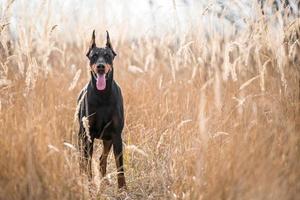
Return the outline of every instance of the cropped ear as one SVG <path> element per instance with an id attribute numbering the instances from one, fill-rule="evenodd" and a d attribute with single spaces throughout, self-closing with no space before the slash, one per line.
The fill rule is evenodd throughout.
<path id="1" fill-rule="evenodd" d="M 88 57 L 90 53 L 91 50 L 95 47 L 96 47 L 95 38 L 95 30 L 93 30 L 92 36 L 89 47 L 88 51 L 86 55 Z"/>
<path id="2" fill-rule="evenodd" d="M 110 32 L 106 31 L 107 35 L 106 47 L 110 48 L 114 56 L 116 56 L 117 55 L 113 49 L 111 43 L 109 35 L 109 33 Z"/>

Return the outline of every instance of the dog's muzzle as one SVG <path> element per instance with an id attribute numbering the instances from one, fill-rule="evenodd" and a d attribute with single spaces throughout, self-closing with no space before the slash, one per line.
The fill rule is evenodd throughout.
<path id="1" fill-rule="evenodd" d="M 98 73 L 102 74 L 105 73 L 105 65 L 103 64 L 99 64 L 96 66 L 97 72 Z"/>

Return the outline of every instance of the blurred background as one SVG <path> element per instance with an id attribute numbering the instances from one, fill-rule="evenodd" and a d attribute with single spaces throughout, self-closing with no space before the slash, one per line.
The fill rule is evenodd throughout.
<path id="1" fill-rule="evenodd" d="M 257 8 L 261 6 L 261 2 L 264 2 L 264 9 L 265 13 L 270 15 L 276 11 L 274 7 L 281 8 L 285 3 L 279 0 L 273 1 L 267 1 L 261 0 L 255 1 L 240 0 L 242 1 L 230 0 L 213 0 L 209 1 L 193 0 L 130 0 L 126 1 L 112 0 L 85 0 L 87 1 L 74 0 L 58 1 L 60 0 L 44 1 L 30 0 L 32 1 L 21 0 L 15 1 L 12 6 L 9 13 L 5 12 L 7 7 L 11 1 L 6 0 L 2 0 L 0 7 L 1 20 L 8 20 L 10 29 L 15 37 L 18 30 L 26 28 L 31 28 L 32 35 L 38 35 L 52 27 L 44 27 L 57 25 L 57 31 L 60 36 L 68 36 L 63 39 L 75 40 L 93 29 L 100 30 L 108 30 L 113 34 L 121 30 L 123 35 L 130 36 L 152 35 L 159 36 L 166 33 L 179 34 L 184 34 L 191 30 L 198 32 L 203 32 L 208 31 L 213 27 L 224 33 L 232 29 L 223 25 L 232 26 L 235 28 L 240 28 L 244 27 L 249 19 L 257 19 L 260 15 Z M 292 9 L 294 13 L 298 13 L 297 0 L 290 0 L 288 6 Z M 197 26 L 202 23 L 204 26 Z"/>

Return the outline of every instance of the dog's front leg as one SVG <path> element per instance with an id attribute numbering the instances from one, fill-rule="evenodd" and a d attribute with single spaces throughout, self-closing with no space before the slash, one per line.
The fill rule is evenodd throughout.
<path id="1" fill-rule="evenodd" d="M 86 140 L 84 148 L 84 155 L 85 163 L 87 167 L 87 172 L 88 178 L 91 182 L 92 178 L 92 162 L 93 146 L 93 139 L 92 141 Z"/>
<path id="2" fill-rule="evenodd" d="M 118 187 L 121 188 L 126 188 L 125 178 L 124 174 L 123 159 L 123 153 L 122 142 L 121 133 L 113 133 L 112 139 L 113 145 L 113 150 L 115 158 L 117 170 L 118 174 L 117 173 Z"/>
<path id="3" fill-rule="evenodd" d="M 91 182 L 92 178 L 92 163 L 93 145 L 93 140 L 91 141 L 84 135 L 83 135 L 79 137 L 79 141 L 80 159 L 80 170 L 85 172 L 88 177 L 88 178 Z"/>
<path id="4" fill-rule="evenodd" d="M 100 158 L 100 171 L 103 178 L 104 178 L 106 174 L 107 160 L 112 144 L 112 141 L 110 140 L 103 140 L 103 150 L 102 154 Z"/>

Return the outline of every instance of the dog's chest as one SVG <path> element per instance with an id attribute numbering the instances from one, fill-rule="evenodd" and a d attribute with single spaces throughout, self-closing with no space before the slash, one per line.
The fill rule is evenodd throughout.
<path id="1" fill-rule="evenodd" d="M 96 109 L 95 118 L 96 116 L 95 123 L 96 127 L 99 128 L 100 128 L 110 121 L 112 117 L 112 106 L 107 106 L 103 107 L 100 107 Z"/>
<path id="2" fill-rule="evenodd" d="M 91 95 L 88 102 L 89 110 L 89 112 L 93 119 L 91 124 L 90 125 L 91 128 L 100 130 L 111 120 L 112 116 L 113 108 L 113 104 L 111 98 L 97 98 L 97 96 Z"/>
<path id="3" fill-rule="evenodd" d="M 112 119 L 112 113 L 113 109 L 112 106 L 110 106 L 106 105 L 106 106 L 94 108 L 92 111 L 92 113 L 94 113 L 91 117 L 90 123 L 90 127 L 93 133 L 95 138 L 101 138 L 105 136 L 106 137 L 108 137 L 104 135 L 109 133 L 106 132 L 108 131 L 104 131 L 105 127 L 108 126 Z"/>

